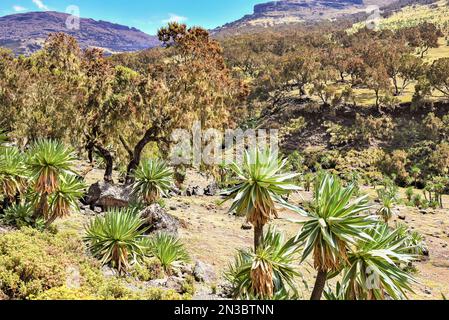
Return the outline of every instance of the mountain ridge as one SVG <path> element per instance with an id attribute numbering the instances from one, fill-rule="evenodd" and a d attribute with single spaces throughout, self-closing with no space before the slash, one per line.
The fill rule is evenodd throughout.
<path id="1" fill-rule="evenodd" d="M 66 22 L 70 16 L 69 14 L 52 11 L 46 11 L 44 12 L 32 12 L 9 15 L 0 17 L 0 46 L 10 49 L 17 54 L 21 54 L 28 55 L 40 49 L 50 33 L 63 32 L 74 36 L 78 41 L 81 48 L 95 47 L 104 49 L 106 53 L 129 52 L 142 50 L 154 47 L 160 45 L 157 37 L 149 35 L 135 28 L 101 20 L 96 20 L 89 18 L 80 18 L 80 26 L 79 30 L 74 30 L 67 27 Z"/>

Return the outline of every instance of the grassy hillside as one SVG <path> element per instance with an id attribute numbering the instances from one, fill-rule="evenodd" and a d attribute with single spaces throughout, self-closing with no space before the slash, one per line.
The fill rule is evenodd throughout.
<path id="1" fill-rule="evenodd" d="M 384 29 L 395 30 L 403 28 L 416 26 L 424 22 L 433 23 L 437 25 L 442 29 L 447 30 L 449 23 L 449 10 L 448 1 L 442 0 L 432 4 L 422 5 L 418 4 L 404 7 L 403 9 L 390 15 L 380 21 L 380 29 Z M 361 22 L 354 25 L 353 30 L 356 30 L 365 26 L 365 22 Z"/>

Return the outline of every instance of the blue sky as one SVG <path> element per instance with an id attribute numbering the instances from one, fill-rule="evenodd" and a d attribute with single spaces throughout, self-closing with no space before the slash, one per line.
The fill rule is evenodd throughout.
<path id="1" fill-rule="evenodd" d="M 198 25 L 208 28 L 213 28 L 238 19 L 244 15 L 252 12 L 254 4 L 268 2 L 264 0 L 107 0 L 0 0 L 0 16 L 23 12 L 51 10 L 65 12 L 69 6 L 74 5 L 79 8 L 81 17 L 86 17 L 98 20 L 104 20 L 134 27 L 151 34 L 155 34 L 158 28 L 170 21 L 176 20 L 191 25 Z"/>

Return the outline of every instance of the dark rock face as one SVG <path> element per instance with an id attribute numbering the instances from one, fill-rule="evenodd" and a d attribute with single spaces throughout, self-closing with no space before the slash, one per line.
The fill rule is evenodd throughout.
<path id="1" fill-rule="evenodd" d="M 204 190 L 204 195 L 209 196 L 213 196 L 217 195 L 220 191 L 219 187 L 218 187 L 217 183 L 211 183 L 211 184 L 207 186 Z"/>
<path id="2" fill-rule="evenodd" d="M 176 218 L 169 214 L 158 204 L 153 204 L 142 211 L 141 214 L 142 218 L 146 220 L 146 224 L 150 227 L 148 233 L 163 232 L 168 233 L 176 236 L 180 227 L 180 222 Z"/>
<path id="3" fill-rule="evenodd" d="M 78 40 L 81 48 L 97 47 L 104 49 L 107 53 L 128 52 L 142 50 L 157 46 L 160 44 L 157 37 L 148 35 L 137 29 L 108 22 L 81 18 L 79 30 L 67 29 L 66 20 L 70 17 L 68 14 L 56 12 L 31 12 L 29 13 L 17 14 L 0 17 L 0 46 L 8 48 L 12 50 L 17 54 L 23 54 L 28 55 L 42 48 L 45 40 L 50 33 L 63 32 L 73 36 Z"/>
<path id="4" fill-rule="evenodd" d="M 103 209 L 114 208 L 123 208 L 128 206 L 131 199 L 131 187 L 122 185 L 114 185 L 109 183 L 103 182 L 97 182 L 90 187 L 85 198 L 85 203 L 91 206 L 91 208 L 100 207 Z"/>

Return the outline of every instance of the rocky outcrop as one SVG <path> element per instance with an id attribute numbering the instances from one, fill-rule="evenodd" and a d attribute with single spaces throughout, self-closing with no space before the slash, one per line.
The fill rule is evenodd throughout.
<path id="1" fill-rule="evenodd" d="M 216 281 L 217 280 L 217 276 L 213 267 L 210 265 L 200 261 L 197 261 L 195 265 L 193 270 L 193 274 L 195 278 L 195 280 L 199 282 L 212 283 Z"/>
<path id="2" fill-rule="evenodd" d="M 148 233 L 163 232 L 168 233 L 176 236 L 180 227 L 180 223 L 178 219 L 171 215 L 167 213 L 165 209 L 158 204 L 153 204 L 142 211 L 141 214 L 142 218 L 146 220 L 146 224 L 149 228 Z"/>
<path id="3" fill-rule="evenodd" d="M 100 207 L 104 210 L 111 208 L 123 208 L 128 206 L 131 200 L 131 194 L 132 190 L 131 186 L 117 185 L 109 183 L 103 182 L 97 182 L 90 187 L 84 200 L 85 204 L 90 206 L 93 211 L 95 207 Z"/>

